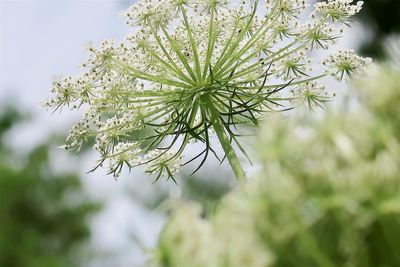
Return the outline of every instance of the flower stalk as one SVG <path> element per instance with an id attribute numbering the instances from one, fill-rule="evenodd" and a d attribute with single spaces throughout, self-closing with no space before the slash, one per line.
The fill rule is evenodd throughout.
<path id="1" fill-rule="evenodd" d="M 210 113 L 211 122 L 219 141 L 225 153 L 225 155 L 228 160 L 236 178 L 239 182 L 243 182 L 246 180 L 246 176 L 242 166 L 234 149 L 230 140 L 225 132 L 225 128 L 221 122 L 220 116 L 218 111 L 208 95 L 204 95 L 203 97 L 208 109 L 209 115 Z"/>

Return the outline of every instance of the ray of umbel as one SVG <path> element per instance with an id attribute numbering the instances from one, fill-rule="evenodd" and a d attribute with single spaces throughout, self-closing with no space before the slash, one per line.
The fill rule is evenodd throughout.
<path id="1" fill-rule="evenodd" d="M 131 6 L 126 13 L 129 25 L 133 26 L 133 33 L 120 45 L 106 39 L 98 48 L 89 47 L 89 60 L 83 64 L 85 71 L 77 78 L 67 77 L 55 81 L 52 90 L 53 95 L 44 105 L 49 108 L 58 109 L 64 106 L 85 110 L 82 118 L 71 130 L 63 147 L 67 149 L 79 149 L 87 140 L 95 139 L 94 148 L 99 152 L 100 158 L 94 169 L 106 164 L 110 174 L 118 177 L 123 169 L 144 166 L 146 172 L 155 175 L 156 181 L 161 177 L 174 178 L 174 174 L 184 165 L 198 162 L 192 170 L 197 171 L 211 154 L 219 161 L 228 160 L 237 179 L 243 182 L 245 174 L 237 155 L 238 150 L 246 155 L 239 138 L 240 126 L 244 124 L 257 124 L 267 112 L 287 110 L 306 102 L 312 109 L 322 105 L 331 98 L 323 86 L 316 82 L 327 75 L 342 80 L 367 64 L 369 60 L 358 56 L 351 50 L 333 52 L 324 62 L 312 64 L 309 51 L 332 48 L 342 32 L 342 26 L 350 24 L 349 18 L 361 9 L 362 1 L 352 5 L 351 0 L 330 0 L 315 5 L 309 20 L 304 22 L 300 20 L 308 5 L 306 0 L 288 0 L 244 1 L 239 4 L 226 0 L 142 0 Z M 190 142 L 202 143 L 203 150 L 193 158 L 184 158 L 184 152 Z M 224 152 L 222 156 L 217 154 L 210 139 L 215 135 Z"/>

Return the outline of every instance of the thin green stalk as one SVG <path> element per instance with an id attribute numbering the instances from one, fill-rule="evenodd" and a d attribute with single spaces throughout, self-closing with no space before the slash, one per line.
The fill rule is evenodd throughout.
<path id="1" fill-rule="evenodd" d="M 221 57 L 225 56 L 225 54 L 230 45 L 232 41 L 235 36 L 236 32 L 238 28 L 238 23 L 236 23 L 234 29 L 233 29 L 231 34 L 227 42 L 224 47 L 223 51 L 221 53 Z"/>
<path id="2" fill-rule="evenodd" d="M 169 106 L 164 106 L 163 108 L 164 112 L 162 112 L 156 116 L 151 118 L 152 115 L 155 115 L 153 114 L 151 114 L 146 121 L 146 123 L 151 123 L 156 121 L 162 118 L 166 115 L 170 113 L 174 110 L 175 110 L 175 107 L 172 105 L 167 105 Z"/>
<path id="3" fill-rule="evenodd" d="M 150 23 L 150 28 L 152 33 L 156 40 L 158 44 L 162 50 L 164 54 L 168 59 L 169 61 L 178 72 L 184 77 L 186 81 L 190 81 L 190 83 L 194 82 L 188 78 L 181 70 L 174 61 L 165 47 L 162 42 L 160 38 L 152 25 Z"/>
<path id="4" fill-rule="evenodd" d="M 255 17 L 258 4 L 258 0 L 254 3 L 254 7 L 253 12 L 246 26 L 240 33 L 236 41 L 237 42 L 234 42 L 231 48 L 223 55 L 222 55 L 216 63 L 214 67 L 214 70 L 217 71 L 223 66 L 239 45 L 242 40 L 246 34 L 248 30 L 253 22 L 254 17 Z"/>
<path id="5" fill-rule="evenodd" d="M 296 47 L 298 48 L 293 49 L 282 55 L 276 58 L 273 57 L 280 55 L 279 54 L 284 51 L 282 49 L 263 59 L 247 67 L 236 73 L 233 77 L 234 78 L 249 74 L 250 73 L 254 72 L 254 70 L 258 68 L 260 64 L 264 64 L 264 65 L 268 66 L 274 62 L 292 54 L 304 48 L 307 45 L 303 45 Z M 240 62 L 236 68 L 238 67 L 247 61 L 248 60 L 244 60 Z M 222 76 L 227 74 L 229 70 L 228 70 L 222 74 Z M 290 46 L 289 46 L 284 49 L 286 49 L 290 48 Z M 268 61 L 266 63 L 266 60 L 270 60 Z"/>
<path id="6" fill-rule="evenodd" d="M 195 120 L 197 111 L 198 109 L 198 105 L 196 102 L 193 104 L 193 108 L 189 119 L 188 122 L 189 127 L 193 127 L 192 126 Z M 188 144 L 189 135 L 185 135 L 184 139 L 180 148 L 177 152 L 175 156 L 173 157 L 178 157 L 181 155 Z"/>
<path id="7" fill-rule="evenodd" d="M 156 75 L 149 74 L 127 65 L 122 66 L 128 73 L 129 74 L 133 75 L 135 78 L 139 78 L 147 81 L 167 85 L 178 87 L 188 87 L 188 84 L 172 80 L 167 79 Z"/>
<path id="8" fill-rule="evenodd" d="M 225 75 L 232 72 L 233 69 L 239 69 L 242 65 L 246 63 L 253 58 L 258 54 L 265 50 L 263 48 L 259 48 L 261 49 L 256 50 L 251 53 L 245 58 L 235 62 L 237 62 L 233 67 L 220 71 L 224 71 L 221 74 L 219 73 L 216 74 L 217 77 L 224 77 L 224 75 Z M 248 67 L 245 68 L 244 70 L 245 70 L 251 67 L 258 66 L 263 63 L 267 59 L 261 59 L 256 63 L 254 63 Z M 236 72 L 234 76 L 238 75 L 237 74 Z M 240 73 L 244 71 L 242 70 L 241 70 Z M 268 58 L 269 59 L 270 59 L 269 55 Z M 274 37 L 270 38 L 273 39 Z"/>
<path id="9" fill-rule="evenodd" d="M 266 17 L 264 22 L 257 30 L 240 50 L 229 60 L 225 60 L 222 64 L 215 68 L 216 76 L 219 76 L 220 71 L 230 67 L 231 66 L 243 55 L 247 52 L 250 47 L 261 38 L 263 37 L 265 33 L 269 30 L 272 23 L 268 24 L 269 19 L 273 17 L 274 12 L 275 8 L 274 8 L 268 16 Z M 258 1 L 255 4 L 255 8 L 254 13 L 253 13 L 249 23 L 241 34 L 243 33 L 247 33 L 253 21 L 255 14 L 255 10 L 257 9 Z M 233 53 L 240 43 L 240 42 L 244 36 L 242 34 L 235 44 L 235 46 L 233 50 L 231 48 L 231 54 L 234 54 Z M 265 29 L 264 26 L 268 26 Z M 226 65 L 227 63 L 227 66 L 223 66 Z"/>
<path id="10" fill-rule="evenodd" d="M 216 34 L 214 34 L 214 15 L 215 11 L 213 8 L 211 11 L 210 26 L 209 28 L 208 43 L 206 55 L 206 58 L 203 71 L 202 80 L 204 80 L 208 71 L 208 69 L 211 63 L 211 57 L 214 46 L 215 41 L 216 37 Z"/>
<path id="11" fill-rule="evenodd" d="M 226 63 L 225 65 L 227 66 L 222 65 L 220 69 L 218 71 L 216 75 L 217 76 L 219 76 L 220 72 L 227 68 L 231 66 L 241 58 L 249 49 L 252 46 L 259 40 L 263 37 L 266 32 L 270 29 L 269 25 L 265 23 L 270 19 L 268 17 L 266 20 L 258 30 L 252 36 L 242 48 L 236 53 L 234 55 L 231 59 L 225 62 Z M 245 62 L 239 62 L 243 64 Z M 262 28 L 266 27 L 265 28 L 265 29 Z M 260 30 L 263 29 L 262 31 Z M 258 50 L 257 53 L 259 52 Z"/>
<path id="12" fill-rule="evenodd" d="M 242 76 L 242 72 L 248 70 L 257 65 L 262 64 L 268 65 L 275 61 L 288 55 L 288 53 L 284 54 L 285 55 L 278 57 L 280 58 L 272 59 L 276 56 L 288 49 L 296 44 L 301 40 L 303 40 L 304 36 L 308 36 L 305 34 L 302 39 L 297 39 L 293 41 L 284 47 L 275 52 L 267 57 L 248 67 L 243 70 L 239 71 Z M 230 68 L 227 70 L 221 75 L 219 75 L 219 72 L 215 75 L 219 77 L 231 72 L 233 68 L 236 68 L 248 61 L 250 57 L 249 57 L 244 60 L 241 60 L 238 64 L 238 66 L 235 65 L 234 67 Z M 307 32 L 311 32 L 325 22 L 326 18 L 322 18 L 320 22 Z M 306 44 L 302 44 L 304 45 L 300 46 L 295 49 L 291 50 L 290 54 L 295 51 L 298 51 L 299 48 L 302 48 L 306 46 Z M 255 35 L 255 33 L 252 37 L 245 46 L 247 46 L 251 40 Z M 264 25 L 264 24 L 258 29 L 260 30 Z M 237 72 L 235 76 L 240 75 Z M 270 61 L 266 63 L 267 59 L 268 60 Z M 232 65 L 231 63 L 230 66 Z M 250 72 L 252 71 L 251 69 Z"/>
<path id="13" fill-rule="evenodd" d="M 163 115 L 161 117 L 157 116 L 157 120 L 158 119 L 167 114 L 171 111 L 173 110 L 168 108 L 173 105 L 167 105 L 169 106 L 163 106 L 161 109 L 157 109 L 157 110 L 147 114 L 146 115 L 145 117 L 147 117 L 151 116 L 155 114 L 161 110 L 167 110 L 161 114 Z M 110 127 L 106 129 L 97 131 L 97 133 L 104 133 L 108 131 L 120 128 L 123 128 L 124 125 L 129 125 L 133 122 L 128 121 L 130 122 L 128 122 L 124 124 L 111 127 Z M 148 123 L 155 119 L 150 119 L 152 120 L 146 121 Z"/>
<path id="14" fill-rule="evenodd" d="M 201 79 L 201 70 L 200 65 L 199 58 L 198 54 L 196 41 L 193 36 L 191 27 L 190 26 L 187 16 L 185 8 L 182 5 L 181 10 L 183 16 L 185 27 L 187 31 L 190 42 L 192 49 L 193 54 L 195 63 L 195 67 L 198 80 L 200 81 Z"/>
<path id="15" fill-rule="evenodd" d="M 150 55 L 151 55 L 156 59 L 163 65 L 168 69 L 174 73 L 181 81 L 188 83 L 188 86 L 191 86 L 193 81 L 191 80 L 183 74 L 183 72 L 175 68 L 165 61 L 154 52 L 149 50 Z"/>
<path id="16" fill-rule="evenodd" d="M 212 102 L 209 95 L 205 94 L 203 97 L 206 103 L 207 107 L 210 117 L 212 125 L 215 131 L 227 158 L 235 175 L 239 183 L 246 181 L 246 176 L 244 171 L 234 149 L 233 148 L 231 143 L 220 120 L 219 113 Z"/>
<path id="17" fill-rule="evenodd" d="M 328 75 L 326 74 L 322 74 L 320 75 L 306 79 L 305 79 L 290 83 L 285 83 L 269 85 L 260 87 L 261 86 L 250 86 L 252 87 L 247 86 L 241 87 L 242 86 L 237 86 L 238 89 L 247 90 L 253 90 L 268 89 L 277 88 L 289 85 L 291 86 L 300 84 L 313 81 L 324 77 Z M 242 83 L 253 82 L 251 81 L 245 81 Z"/>
<path id="18" fill-rule="evenodd" d="M 188 72 L 194 81 L 197 81 L 197 78 L 185 57 L 180 50 L 175 41 L 175 40 L 172 39 L 168 32 L 168 30 L 163 27 L 161 27 L 162 30 L 165 36 L 173 49 Z"/>
<path id="19" fill-rule="evenodd" d="M 116 104 L 125 104 L 142 103 L 154 103 L 154 101 L 163 102 L 164 104 L 167 99 L 168 101 L 168 98 L 164 97 L 158 97 L 156 98 L 150 98 L 138 100 L 122 99 L 118 99 L 118 103 Z M 110 103 L 115 104 L 115 100 L 113 99 L 105 99 L 100 102 L 98 101 L 96 102 L 101 103 Z"/>

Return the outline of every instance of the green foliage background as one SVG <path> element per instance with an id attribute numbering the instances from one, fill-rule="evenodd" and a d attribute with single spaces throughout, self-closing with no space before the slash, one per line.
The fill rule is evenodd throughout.
<path id="1" fill-rule="evenodd" d="M 37 146 L 25 157 L 20 156 L 5 145 L 4 136 L 12 126 L 16 125 L 22 118 L 21 114 L 13 108 L 4 108 L 0 115 L 0 262 L 0 266 L 9 267 L 63 267 L 80 266 L 85 254 L 84 244 L 90 236 L 90 230 L 88 224 L 91 215 L 98 210 L 99 205 L 87 199 L 83 190 L 78 176 L 74 172 L 57 175 L 51 172 L 49 156 L 49 148 L 55 146 L 55 142 Z"/>

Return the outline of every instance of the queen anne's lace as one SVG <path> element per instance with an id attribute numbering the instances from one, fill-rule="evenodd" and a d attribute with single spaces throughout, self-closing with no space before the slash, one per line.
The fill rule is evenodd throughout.
<path id="1" fill-rule="evenodd" d="M 336 78 L 336 79 L 341 80 L 346 77 L 348 77 L 354 72 L 359 71 L 363 67 L 371 62 L 371 58 L 364 58 L 357 55 L 354 50 L 346 50 L 340 51 L 329 56 L 324 62 L 322 63 L 328 67 L 327 72 Z"/>
<path id="2" fill-rule="evenodd" d="M 117 44 L 110 40 L 103 41 L 99 47 L 89 47 L 89 59 L 81 65 L 87 70 L 78 78 L 68 76 L 54 82 L 52 90 L 53 97 L 45 103 L 45 107 L 58 109 L 64 106 L 89 110 L 69 134 L 65 148 L 78 149 L 86 140 L 95 139 L 95 147 L 100 155 L 99 166 L 109 163 L 109 172 L 118 176 L 125 165 L 129 168 L 145 165 L 146 171 L 157 176 L 171 177 L 180 169 L 182 156 L 189 141 L 200 142 L 205 148 L 195 159 L 200 160 L 200 167 L 209 154 L 216 154 L 210 142 L 210 135 L 216 134 L 237 176 L 241 176 L 239 164 L 231 144 L 235 143 L 242 149 L 236 135 L 236 126 L 245 123 L 257 124 L 265 112 L 272 110 L 283 110 L 294 103 L 307 103 L 311 106 L 319 105 L 328 98 L 316 81 L 330 73 L 339 79 L 356 71 L 369 62 L 350 51 L 337 52 L 321 64 L 311 64 L 310 50 L 331 48 L 342 33 L 342 26 L 347 24 L 350 17 L 361 9 L 362 1 L 352 5 L 351 0 L 330 0 L 316 4 L 309 21 L 300 21 L 310 1 L 302 0 L 288 0 L 242 1 L 237 4 L 228 0 L 141 0 L 130 7 L 126 14 L 128 24 L 134 26 L 133 32 L 124 42 Z M 284 90 L 294 93 L 289 96 Z"/>
<path id="3" fill-rule="evenodd" d="M 320 14 L 322 16 L 326 16 L 332 19 L 332 20 L 345 21 L 360 11 L 364 3 L 363 1 L 357 1 L 356 5 L 352 5 L 353 0 L 329 0 L 326 2 L 320 2 L 315 5 L 315 10 L 316 14 Z"/>

